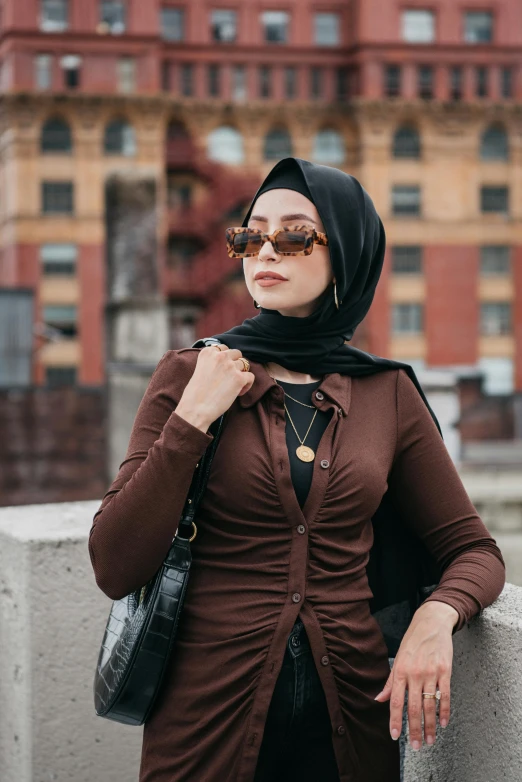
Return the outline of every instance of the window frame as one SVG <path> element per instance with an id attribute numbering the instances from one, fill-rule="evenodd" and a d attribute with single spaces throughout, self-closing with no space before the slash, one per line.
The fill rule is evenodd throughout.
<path id="1" fill-rule="evenodd" d="M 179 6 L 161 5 L 159 9 L 160 19 L 160 36 L 162 40 L 170 42 L 186 41 L 186 31 L 187 19 L 186 8 L 183 6 Z M 179 36 L 174 36 L 164 35 L 169 26 L 164 24 L 165 17 L 169 14 L 175 15 L 177 12 L 180 22 L 178 26 L 179 32 Z"/>
<path id="2" fill-rule="evenodd" d="M 401 34 L 400 39 L 402 43 L 417 45 L 420 44 L 425 44 L 427 45 L 435 43 L 437 39 L 437 15 L 435 10 L 431 8 L 403 8 L 401 11 L 400 23 L 401 29 Z M 405 36 L 407 25 L 406 20 L 408 14 L 420 16 L 422 14 L 429 15 L 430 19 L 431 33 L 431 38 L 409 38 Z"/>
<path id="3" fill-rule="evenodd" d="M 261 27 L 263 31 L 263 35 L 262 40 L 265 45 L 284 45 L 290 43 L 290 33 L 291 15 L 289 11 L 284 9 L 262 9 L 260 12 Z M 286 17 L 284 28 L 284 39 L 270 39 L 268 36 L 269 25 L 265 22 L 264 17 L 270 14 L 284 16 Z"/>
<path id="4" fill-rule="evenodd" d="M 323 47 L 332 48 L 338 47 L 342 45 L 341 24 L 341 14 L 337 11 L 314 11 L 313 28 L 314 31 L 313 36 L 313 41 L 314 45 Z M 329 17 L 335 20 L 334 28 L 336 33 L 336 41 L 322 41 L 318 40 L 320 37 L 319 33 L 318 20 L 319 17 Z"/>
<path id="5" fill-rule="evenodd" d="M 392 184 L 391 193 L 391 213 L 392 217 L 405 218 L 420 218 L 422 215 L 422 193 L 420 185 L 416 184 L 406 184 L 397 183 Z M 394 199 L 400 195 L 399 191 L 403 191 L 401 195 L 405 195 L 407 190 L 410 190 L 412 194 L 418 194 L 417 207 L 415 211 L 407 211 L 403 208 L 401 212 L 397 210 L 397 205 Z"/>
<path id="6" fill-rule="evenodd" d="M 75 212 L 74 195 L 74 180 L 41 180 L 41 191 L 40 214 L 52 216 L 58 215 L 65 216 L 74 216 Z M 53 186 L 57 188 L 61 186 L 65 189 L 59 197 L 71 204 L 69 209 L 52 209 L 46 208 L 46 203 L 51 195 L 50 190 Z M 53 197 L 57 198 L 56 191 Z"/>

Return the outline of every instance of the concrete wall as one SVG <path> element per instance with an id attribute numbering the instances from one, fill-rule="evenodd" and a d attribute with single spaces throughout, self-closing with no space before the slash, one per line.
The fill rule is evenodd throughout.
<path id="1" fill-rule="evenodd" d="M 0 507 L 0 738 L 1 782 L 93 782 L 131 782 L 138 779 L 142 728 L 121 725 L 94 715 L 92 687 L 98 653 L 111 602 L 96 586 L 87 550 L 87 536 L 99 501 Z M 424 745 L 419 753 L 406 750 L 405 782 L 518 782 L 522 777 L 522 760 L 519 732 L 522 713 L 522 588 L 507 584 L 500 598 L 453 637 L 455 653 L 452 682 L 452 715 L 445 731 L 439 727 L 435 746 Z"/>

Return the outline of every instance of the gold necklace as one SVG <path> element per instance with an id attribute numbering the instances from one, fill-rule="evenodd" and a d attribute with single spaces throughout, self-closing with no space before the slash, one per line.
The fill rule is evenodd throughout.
<path id="1" fill-rule="evenodd" d="M 285 402 L 284 406 L 296 435 L 301 444 L 297 447 L 296 452 L 298 458 L 305 462 L 310 462 L 314 460 L 315 456 L 314 450 L 308 446 L 303 445 L 319 409 L 316 409 L 311 422 L 303 440 L 301 440 L 289 413 L 289 412 Z"/>
<path id="2" fill-rule="evenodd" d="M 284 404 L 285 409 L 296 436 L 300 443 L 296 450 L 296 454 L 301 461 L 308 462 L 314 461 L 315 453 L 311 447 L 304 445 L 304 441 L 308 435 L 318 410 L 316 407 L 315 412 L 311 422 L 303 440 L 301 440 L 285 403 Z M 313 409 L 316 406 L 304 404 L 299 400 L 297 400 L 292 397 L 283 389 L 285 397 L 287 396 L 294 401 L 306 407 Z M 276 379 L 268 373 L 273 380 L 277 383 Z M 266 371 L 268 371 L 265 366 Z"/>

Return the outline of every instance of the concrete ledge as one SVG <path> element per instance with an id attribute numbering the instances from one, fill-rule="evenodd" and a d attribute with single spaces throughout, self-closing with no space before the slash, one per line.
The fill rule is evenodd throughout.
<path id="1" fill-rule="evenodd" d="M 447 728 L 443 729 L 437 724 L 436 742 L 431 747 L 425 744 L 417 753 L 407 744 L 405 762 L 405 782 L 519 782 L 522 778 L 522 744 L 520 739 L 522 718 L 522 588 L 508 583 L 497 600 L 454 636 L 454 657 L 451 687 L 451 716 Z"/>
<path id="2" fill-rule="evenodd" d="M 92 687 L 96 661 L 111 602 L 96 586 L 87 550 L 88 532 L 100 501 L 0 507 L 0 703 L 0 753 L 2 782 L 93 782 L 130 782 L 138 778 L 143 728 L 120 725 L 94 715 Z M 522 588 L 507 584 L 499 599 L 454 636 L 454 661 L 452 681 L 452 715 L 445 731 L 438 726 L 436 744 L 415 753 L 406 747 L 405 782 L 519 782 L 522 778 L 522 749 L 519 738 L 522 719 Z"/>

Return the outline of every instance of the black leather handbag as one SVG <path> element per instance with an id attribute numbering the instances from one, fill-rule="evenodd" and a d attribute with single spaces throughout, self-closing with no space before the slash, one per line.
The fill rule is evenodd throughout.
<path id="1" fill-rule="evenodd" d="M 93 688 L 96 715 L 129 725 L 141 725 L 147 720 L 159 691 L 173 646 L 187 587 L 191 562 L 190 543 L 197 533 L 194 517 L 207 483 L 211 464 L 223 426 L 226 413 L 213 422 L 209 429 L 214 438 L 196 467 L 173 542 L 163 563 L 154 577 L 142 588 L 113 603 L 106 626 L 98 658 Z M 205 344 L 219 344 L 218 340 L 210 338 L 205 340 Z"/>

